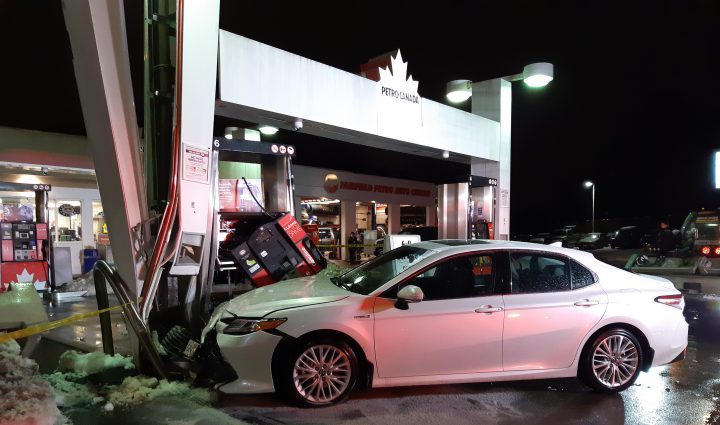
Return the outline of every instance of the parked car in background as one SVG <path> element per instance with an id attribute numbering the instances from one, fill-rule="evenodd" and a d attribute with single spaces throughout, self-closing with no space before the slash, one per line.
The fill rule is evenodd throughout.
<path id="1" fill-rule="evenodd" d="M 330 245 L 334 244 L 336 240 L 335 235 L 335 229 L 328 227 L 321 227 L 318 229 L 319 237 L 319 245 Z"/>
<path id="2" fill-rule="evenodd" d="M 609 243 L 612 248 L 619 248 L 623 249 L 632 248 L 641 248 L 644 242 L 642 230 L 637 226 L 625 226 L 617 230 Z"/>
<path id="3" fill-rule="evenodd" d="M 530 234 L 517 234 L 512 237 L 513 242 L 514 241 L 528 242 L 532 239 L 532 235 Z"/>
<path id="4" fill-rule="evenodd" d="M 534 235 L 534 236 L 528 241 L 532 243 L 545 244 L 549 243 L 549 239 L 551 235 L 549 232 L 542 232 Z"/>
<path id="5" fill-rule="evenodd" d="M 409 234 L 420 235 L 421 241 L 436 240 L 438 239 L 438 228 L 433 226 L 410 226 L 412 227 L 407 227 L 400 231 L 399 234 Z"/>
<path id="6" fill-rule="evenodd" d="M 575 233 L 574 228 L 566 227 L 560 229 L 556 229 L 551 232 L 549 240 L 547 243 L 561 242 L 563 247 L 567 247 L 571 248 L 575 247 L 578 241 L 582 235 L 578 233 Z"/>
<path id="7" fill-rule="evenodd" d="M 601 233 L 588 233 L 581 238 L 577 243 L 577 247 L 582 250 L 593 250 L 602 248 L 606 246 L 609 242 L 609 240 L 605 234 Z"/>

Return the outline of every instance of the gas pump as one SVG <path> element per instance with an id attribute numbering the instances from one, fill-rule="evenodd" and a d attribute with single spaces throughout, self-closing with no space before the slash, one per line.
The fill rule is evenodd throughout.
<path id="1" fill-rule="evenodd" d="M 0 292 L 6 291 L 11 283 L 32 283 L 38 291 L 44 291 L 50 289 L 51 277 L 51 271 L 48 263 L 51 250 L 50 240 L 48 236 L 47 213 L 47 192 L 51 189 L 50 185 L 6 183 L 0 183 L 0 190 L 11 192 L 25 192 L 32 191 L 35 195 L 35 206 L 3 203 L 0 218 Z M 33 206 L 35 210 L 36 220 L 33 220 Z"/>
<path id="2" fill-rule="evenodd" d="M 469 239 L 494 239 L 493 227 L 496 205 L 495 191 L 497 184 L 497 179 L 471 175 L 469 178 L 469 195 L 470 193 L 468 218 L 469 226 Z"/>

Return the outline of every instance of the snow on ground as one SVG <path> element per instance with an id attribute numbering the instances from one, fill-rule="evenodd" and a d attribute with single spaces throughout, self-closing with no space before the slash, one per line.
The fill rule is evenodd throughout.
<path id="1" fill-rule="evenodd" d="M 110 369 L 121 368 L 127 370 L 131 370 L 135 368 L 132 358 L 116 354 L 112 357 L 101 352 L 83 353 L 75 351 L 67 351 L 60 356 L 58 363 L 58 371 L 63 372 L 72 372 L 87 375 L 93 375 Z"/>
<path id="2" fill-rule="evenodd" d="M 111 356 L 99 352 L 84 354 L 69 350 L 60 357 L 57 372 L 43 376 L 52 386 L 55 392 L 57 405 L 62 407 L 71 417 L 80 412 L 84 415 L 100 415 L 104 422 L 121 418 L 129 412 L 141 409 L 147 403 L 155 401 L 162 403 L 175 400 L 176 404 L 210 408 L 216 397 L 214 393 L 206 389 L 195 388 L 184 382 L 174 382 L 141 375 L 125 377 L 117 386 L 104 381 L 105 372 L 134 370 L 132 358 L 119 355 Z M 103 375 L 103 380 L 96 378 Z"/>
<path id="3" fill-rule="evenodd" d="M 0 425 L 46 425 L 63 424 L 67 422 L 57 408 L 52 387 L 38 375 L 38 364 L 33 360 L 24 358 L 20 354 L 20 346 L 12 340 L 0 345 Z"/>

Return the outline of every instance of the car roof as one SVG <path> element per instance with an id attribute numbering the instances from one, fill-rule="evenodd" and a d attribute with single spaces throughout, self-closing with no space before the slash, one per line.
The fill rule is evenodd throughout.
<path id="1" fill-rule="evenodd" d="M 496 249 L 511 250 L 528 250 L 552 253 L 578 258 L 594 258 L 593 254 L 587 252 L 550 245 L 539 244 L 527 242 L 500 240 L 474 240 L 452 239 L 425 241 L 413 244 L 411 245 L 440 252 L 456 253 L 460 253 L 479 250 L 492 250 Z"/>

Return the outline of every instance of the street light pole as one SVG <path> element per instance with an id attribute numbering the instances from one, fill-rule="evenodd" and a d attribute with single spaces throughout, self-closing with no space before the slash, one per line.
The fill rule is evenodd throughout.
<path id="1" fill-rule="evenodd" d="M 595 186 L 593 183 L 592 188 L 592 233 L 596 232 L 595 231 Z"/>
<path id="2" fill-rule="evenodd" d="M 592 228 L 591 232 L 594 233 L 595 231 L 595 186 L 594 182 L 590 181 L 585 181 L 584 184 L 585 188 L 592 188 L 592 221 L 591 228 Z"/>

